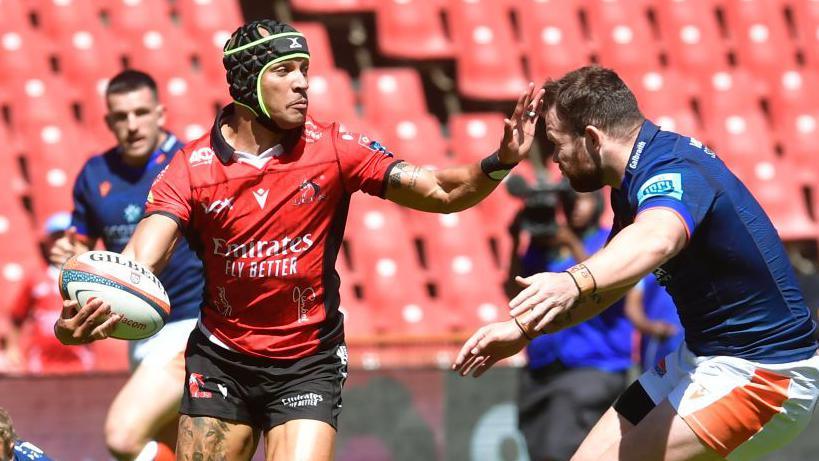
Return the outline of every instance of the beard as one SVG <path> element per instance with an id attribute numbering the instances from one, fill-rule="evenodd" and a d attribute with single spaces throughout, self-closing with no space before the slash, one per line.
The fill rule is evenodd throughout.
<path id="1" fill-rule="evenodd" d="M 577 174 L 568 174 L 566 175 L 572 188 L 573 189 L 578 192 L 593 192 L 600 189 L 604 186 L 601 172 L 585 172 Z"/>
<path id="2" fill-rule="evenodd" d="M 573 168 L 569 168 L 565 171 L 565 175 L 568 179 L 572 188 L 578 192 L 591 192 L 599 190 L 604 186 L 603 175 L 603 171 L 599 156 L 594 154 L 589 151 L 590 147 L 584 136 L 575 141 L 574 149 L 576 160 Z"/>

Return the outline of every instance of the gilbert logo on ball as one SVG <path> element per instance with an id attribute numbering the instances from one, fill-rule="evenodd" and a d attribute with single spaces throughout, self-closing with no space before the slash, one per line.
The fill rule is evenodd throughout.
<path id="1" fill-rule="evenodd" d="M 146 338 L 158 332 L 164 325 L 170 312 L 169 299 L 164 287 L 156 276 L 144 266 L 117 253 L 105 251 L 91 251 L 70 258 L 62 267 L 59 278 L 59 288 L 63 298 L 77 301 L 82 307 L 91 299 L 100 298 L 110 305 L 113 312 L 123 316 L 110 336 L 115 338 L 132 340 Z"/>

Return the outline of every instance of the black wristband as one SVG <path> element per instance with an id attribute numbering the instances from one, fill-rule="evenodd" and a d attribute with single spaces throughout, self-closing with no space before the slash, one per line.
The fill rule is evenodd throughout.
<path id="1" fill-rule="evenodd" d="M 480 168 L 487 177 L 495 181 L 499 181 L 509 174 L 510 170 L 515 167 L 518 163 L 508 164 L 501 163 L 497 150 L 480 161 Z"/>

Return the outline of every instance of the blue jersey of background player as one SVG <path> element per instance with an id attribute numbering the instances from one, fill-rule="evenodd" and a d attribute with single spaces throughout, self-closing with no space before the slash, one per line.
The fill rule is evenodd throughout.
<path id="1" fill-rule="evenodd" d="M 19 439 L 14 427 L 13 422 L 9 414 L 4 408 L 0 408 L 0 461 L 52 461 L 42 449 L 29 442 Z"/>
<path id="2" fill-rule="evenodd" d="M 76 229 L 78 236 L 93 240 L 101 239 L 108 251 L 120 252 L 126 245 L 143 214 L 145 199 L 154 180 L 183 145 L 173 134 L 165 133 L 165 139 L 152 154 L 145 165 L 134 167 L 124 162 L 120 151 L 121 147 L 117 146 L 100 155 L 92 157 L 83 167 L 74 185 L 74 208 L 72 216 L 72 224 Z M 184 240 L 179 241 L 170 262 L 159 276 L 168 294 L 172 308 L 169 321 L 197 317 L 203 293 L 202 263 Z"/>
<path id="3" fill-rule="evenodd" d="M 621 188 L 612 190 L 612 206 L 616 216 L 612 235 L 633 222 L 637 214 L 653 207 L 672 209 L 685 223 L 690 241 L 682 251 L 654 271 L 659 283 L 665 286 L 676 304 L 685 333 L 685 343 L 692 352 L 700 356 L 726 355 L 766 363 L 782 363 L 810 358 L 818 349 L 813 336 L 814 325 L 795 278 L 794 272 L 773 224 L 747 189 L 710 150 L 695 139 L 664 131 L 650 122 L 645 121 L 627 165 Z"/>

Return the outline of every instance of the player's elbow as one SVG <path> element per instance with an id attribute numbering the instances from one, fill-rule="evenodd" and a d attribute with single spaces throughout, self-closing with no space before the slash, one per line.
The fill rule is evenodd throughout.
<path id="1" fill-rule="evenodd" d="M 680 252 L 685 244 L 685 240 L 665 233 L 655 233 L 649 238 L 645 239 L 641 245 L 644 252 L 650 255 L 650 259 L 658 264 L 662 264 Z"/>

